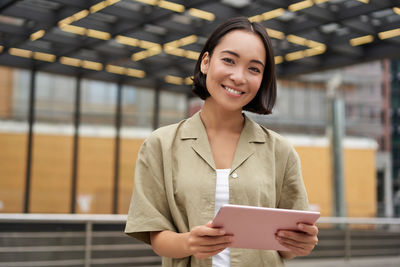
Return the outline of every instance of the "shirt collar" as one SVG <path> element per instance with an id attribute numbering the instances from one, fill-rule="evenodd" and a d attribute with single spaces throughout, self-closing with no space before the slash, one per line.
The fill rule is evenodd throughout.
<path id="1" fill-rule="evenodd" d="M 207 134 L 206 133 L 205 127 L 201 119 L 200 115 L 200 111 L 195 113 L 192 117 L 186 120 L 182 127 L 182 130 L 180 136 L 181 139 L 197 139 Z M 241 137 L 249 142 L 261 143 L 265 143 L 266 141 L 265 133 L 260 125 L 255 122 L 244 114 L 245 121 L 244 126 L 242 130 Z"/>

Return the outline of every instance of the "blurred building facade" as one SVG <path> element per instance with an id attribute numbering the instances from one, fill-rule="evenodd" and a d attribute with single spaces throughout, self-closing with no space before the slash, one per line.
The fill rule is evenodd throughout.
<path id="1" fill-rule="evenodd" d="M 120 177 L 118 184 L 119 191 L 117 212 L 122 213 L 126 212 L 131 191 L 134 165 L 138 149 L 143 139 L 152 131 L 155 106 L 155 90 L 122 85 L 121 122 L 121 147 L 118 166 L 113 166 L 116 145 L 113 140 L 116 135 L 115 126 L 118 88 L 116 84 L 84 79 L 81 83 L 78 164 L 77 168 L 78 178 L 76 204 L 78 212 L 107 213 L 111 211 L 113 179 L 116 167 Z M 339 94 L 346 102 L 346 136 L 358 138 L 357 144 L 345 145 L 347 166 L 345 172 L 350 178 L 347 183 L 347 197 L 350 208 L 350 216 L 383 216 L 383 175 L 379 175 L 381 168 L 376 159 L 376 147 L 367 140 L 376 140 L 380 154 L 389 142 L 387 132 L 388 126 L 383 115 L 388 113 L 387 94 L 383 93 L 384 62 L 377 61 L 340 70 L 343 80 Z M 76 97 L 76 78 L 39 72 L 35 80 L 36 86 L 32 182 L 32 212 L 69 212 L 69 208 L 73 159 L 72 153 Z M 278 99 L 274 114 L 266 117 L 250 114 L 256 121 L 291 138 L 302 159 L 305 182 L 311 190 L 310 201 L 326 216 L 331 216 L 331 172 L 328 143 L 326 138 L 327 116 L 326 82 L 336 71 L 328 71 L 278 81 Z M 1 176 L 11 180 L 2 182 L 5 194 L 13 194 L 13 208 L 7 202 L 5 210 L 19 212 L 23 204 L 27 122 L 29 113 L 28 106 L 31 75 L 30 71 L 1 67 L 2 76 L 8 78 L 2 80 L 2 103 L 0 111 L 0 143 L 4 149 L 0 154 L 3 163 Z M 187 95 L 161 91 L 159 101 L 159 126 L 177 122 L 201 107 L 199 99 L 187 104 Z M 305 146 L 298 136 L 308 136 Z M 48 203 L 50 198 L 52 204 L 47 207 L 41 203 Z M 17 178 L 9 178 L 12 173 L 17 173 Z M 366 198 L 358 198 L 365 193 Z M 360 187 L 353 186 L 361 183 Z"/>

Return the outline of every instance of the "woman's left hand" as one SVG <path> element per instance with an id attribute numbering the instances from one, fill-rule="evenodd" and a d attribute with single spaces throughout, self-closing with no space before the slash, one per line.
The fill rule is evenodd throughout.
<path id="1" fill-rule="evenodd" d="M 318 228 L 314 225 L 299 223 L 298 226 L 298 230 L 279 230 L 276 234 L 276 238 L 280 244 L 281 244 L 291 250 L 289 251 L 279 251 L 282 257 L 286 259 L 290 259 L 299 256 L 306 256 L 310 254 L 310 253 L 318 243 Z"/>

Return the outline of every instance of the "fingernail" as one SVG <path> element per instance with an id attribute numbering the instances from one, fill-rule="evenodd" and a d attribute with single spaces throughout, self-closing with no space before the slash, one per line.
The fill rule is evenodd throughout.
<path id="1" fill-rule="evenodd" d="M 225 231 L 223 230 L 219 230 L 219 234 L 221 234 L 221 235 L 225 234 Z"/>
<path id="2" fill-rule="evenodd" d="M 302 224 L 298 224 L 299 229 L 303 229 L 302 230 L 304 229 L 304 225 Z"/>
<path id="3" fill-rule="evenodd" d="M 284 232 L 278 232 L 278 236 L 283 237 L 285 236 Z"/>

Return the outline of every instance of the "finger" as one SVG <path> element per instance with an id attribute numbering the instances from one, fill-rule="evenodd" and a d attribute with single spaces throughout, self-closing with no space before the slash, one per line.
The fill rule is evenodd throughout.
<path id="1" fill-rule="evenodd" d="M 222 228 L 212 228 L 205 226 L 198 226 L 194 228 L 193 227 L 192 231 L 195 235 L 200 236 L 218 236 L 225 235 L 225 230 Z"/>
<path id="2" fill-rule="evenodd" d="M 189 244 L 192 246 L 211 246 L 221 244 L 228 244 L 232 243 L 233 239 L 233 236 L 229 236 L 227 235 L 225 236 L 212 236 L 214 237 L 208 236 L 191 236 L 189 239 Z"/>
<path id="3" fill-rule="evenodd" d="M 203 246 L 199 246 L 198 251 L 203 252 L 210 252 L 216 251 L 218 250 L 227 248 L 232 243 L 222 243 L 215 245 Z"/>
<path id="4" fill-rule="evenodd" d="M 308 224 L 300 223 L 298 225 L 298 229 L 301 231 L 306 233 L 310 235 L 316 236 L 318 234 L 318 230 L 317 226 Z"/>
<path id="5" fill-rule="evenodd" d="M 277 239 L 280 243 L 286 245 L 284 246 L 289 246 L 295 248 L 303 249 L 308 250 L 312 250 L 315 246 L 316 245 L 312 242 L 301 242 L 286 238 L 283 238 L 278 236 Z"/>
<path id="6" fill-rule="evenodd" d="M 233 237 L 231 236 L 213 237 L 205 236 L 204 237 L 200 237 L 198 240 L 198 244 L 202 246 L 211 246 L 221 244 L 227 244 L 232 243 Z"/>
<path id="7" fill-rule="evenodd" d="M 211 246 L 219 244 L 223 244 L 232 243 L 233 237 L 228 235 L 224 236 L 218 237 L 202 237 L 202 238 L 205 242 L 204 241 L 204 246 Z"/>
<path id="8" fill-rule="evenodd" d="M 311 254 L 310 253 L 314 247 L 313 245 L 297 243 L 292 240 L 288 239 L 280 238 L 281 237 L 276 237 L 279 243 L 289 249 L 291 252 L 292 253 L 297 256 L 305 256 L 309 254 Z"/>
<path id="9" fill-rule="evenodd" d="M 295 231 L 279 231 L 277 235 L 280 239 L 285 241 L 286 242 L 291 242 L 288 244 L 293 244 L 294 246 L 301 247 L 305 247 L 313 249 L 318 242 L 318 240 L 317 236 L 311 236 L 307 234 L 294 232 Z"/>
<path id="10" fill-rule="evenodd" d="M 318 239 L 316 235 L 309 235 L 308 233 L 292 231 L 290 230 L 281 230 L 277 232 L 277 236 L 286 238 L 291 239 L 297 242 L 308 243 L 317 243 Z"/>

